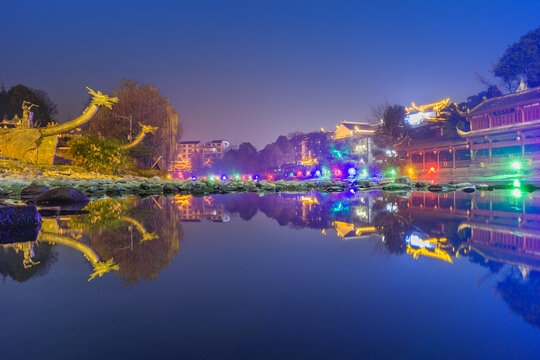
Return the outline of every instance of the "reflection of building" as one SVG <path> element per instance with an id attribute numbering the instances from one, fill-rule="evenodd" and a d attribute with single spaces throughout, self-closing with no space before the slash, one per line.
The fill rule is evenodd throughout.
<path id="1" fill-rule="evenodd" d="M 452 263 L 452 260 L 447 250 L 450 245 L 448 243 L 446 238 L 429 238 L 425 239 L 419 234 L 412 233 L 408 235 L 405 240 L 407 245 L 406 253 L 412 255 L 414 259 L 418 259 L 420 256 L 433 258 L 447 262 Z"/>
<path id="2" fill-rule="evenodd" d="M 176 154 L 176 158 L 172 163 L 170 167 L 172 171 L 176 171 L 179 172 L 188 171 L 194 168 L 205 167 L 210 166 L 215 160 L 222 159 L 224 154 L 230 148 L 230 143 L 225 140 L 216 140 L 206 143 L 202 143 L 199 141 L 182 141 L 177 144 Z"/>
<path id="3" fill-rule="evenodd" d="M 349 223 L 340 221 L 334 221 L 332 224 L 332 228 L 322 230 L 324 234 L 330 230 L 335 230 L 338 236 L 345 240 L 360 239 L 373 239 L 381 241 L 382 237 L 374 226 L 362 226 L 362 224 Z"/>
<path id="4" fill-rule="evenodd" d="M 221 203 L 215 203 L 212 198 L 208 197 L 202 198 L 196 198 L 190 195 L 184 196 L 177 196 L 173 198 L 173 202 L 178 206 L 179 220 L 184 221 L 195 221 L 208 220 L 216 222 L 226 222 L 230 221 L 230 216 L 224 209 L 224 205 Z"/>
<path id="5" fill-rule="evenodd" d="M 484 193 L 474 196 L 460 192 L 441 194 L 413 192 L 410 198 L 400 200 L 400 214 L 421 221 L 427 221 L 432 220 L 437 225 L 431 230 L 430 235 L 442 236 L 446 230 L 445 226 L 452 220 L 458 221 L 459 227 L 457 231 L 463 235 L 467 234 L 466 243 L 454 251 L 459 252 L 464 249 L 468 251 L 474 250 L 486 259 L 518 266 L 525 275 L 530 270 L 540 271 L 540 232 L 537 225 L 540 220 L 540 215 L 537 210 L 540 206 L 540 197 L 531 195 L 522 197 L 506 193 L 495 192 Z"/>

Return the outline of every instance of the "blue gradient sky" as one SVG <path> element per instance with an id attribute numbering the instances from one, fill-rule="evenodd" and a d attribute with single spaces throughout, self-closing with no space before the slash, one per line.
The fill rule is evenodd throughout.
<path id="1" fill-rule="evenodd" d="M 18 83 L 46 90 L 59 109 L 58 119 L 62 121 L 79 113 L 86 98 L 85 85 L 108 92 L 116 86 L 122 77 L 156 85 L 178 110 L 185 130 L 184 140 L 226 138 L 235 143 L 250 141 L 259 148 L 281 134 L 334 127 L 340 120 L 363 121 L 370 113 L 370 107 L 386 101 L 402 104 L 433 102 L 445 97 L 460 101 L 484 88 L 474 78 L 474 70 L 489 77 L 489 70 L 507 46 L 528 31 L 540 25 L 540 1 L 278 1 L 193 1 L 63 1 L 2 1 L 2 54 L 0 58 L 0 82 L 7 88 Z"/>

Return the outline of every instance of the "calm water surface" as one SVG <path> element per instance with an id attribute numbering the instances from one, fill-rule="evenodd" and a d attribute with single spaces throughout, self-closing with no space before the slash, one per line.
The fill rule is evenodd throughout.
<path id="1" fill-rule="evenodd" d="M 200 198 L 191 197 L 106 199 L 89 203 L 86 214 L 45 217 L 42 228 L 5 238 L 0 250 L 2 335 L 0 339 L 1 359 L 185 358 L 192 359 L 340 359 L 385 358 L 489 359 L 498 358 L 540 359 L 540 195 L 501 192 L 440 194 L 418 193 L 388 196 L 375 192 L 340 195 L 229 195 Z"/>

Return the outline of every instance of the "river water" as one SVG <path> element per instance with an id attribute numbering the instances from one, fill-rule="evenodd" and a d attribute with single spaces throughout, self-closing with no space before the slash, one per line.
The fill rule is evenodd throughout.
<path id="1" fill-rule="evenodd" d="M 540 194 L 528 194 L 515 191 L 438 194 L 415 192 L 394 197 L 380 192 L 335 194 L 227 195 L 196 198 L 189 196 L 95 200 L 86 207 L 86 214 L 46 216 L 40 229 L 12 236 L 0 246 L 1 299 L 0 316 L 2 324 L 1 359 L 185 358 L 190 359 L 297 359 L 428 358 L 447 359 L 540 358 Z"/>

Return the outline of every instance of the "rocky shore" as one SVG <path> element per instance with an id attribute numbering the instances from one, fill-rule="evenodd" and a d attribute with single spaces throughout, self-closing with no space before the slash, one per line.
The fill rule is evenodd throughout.
<path id="1" fill-rule="evenodd" d="M 43 176 L 31 179 L 8 177 L 0 178 L 0 197 L 29 199 L 51 189 L 60 188 L 71 188 L 76 189 L 90 198 L 134 196 L 145 197 L 153 195 L 159 195 L 172 196 L 178 194 L 191 194 L 195 196 L 202 196 L 216 194 L 239 193 L 258 193 L 262 194 L 279 193 L 305 193 L 311 191 L 316 191 L 324 193 L 338 193 L 353 189 L 361 191 L 381 190 L 387 192 L 408 192 L 412 190 L 438 192 L 451 192 L 456 191 L 473 192 L 477 190 L 488 191 L 498 189 L 511 189 L 516 187 L 511 184 L 495 185 L 463 183 L 444 183 L 436 184 L 426 181 L 414 181 L 405 176 L 399 177 L 392 181 L 384 181 L 380 183 L 368 181 L 355 181 L 351 182 L 337 181 L 300 181 L 296 180 L 288 181 L 246 181 L 236 180 L 222 181 L 165 179 L 158 177 L 151 178 L 137 177 L 109 178 L 81 178 L 70 176 L 47 177 Z M 520 185 L 520 190 L 529 192 L 538 189 L 533 185 Z"/>
<path id="2" fill-rule="evenodd" d="M 120 178 L 101 178 L 95 179 L 68 177 L 58 177 L 52 178 L 43 177 L 32 180 L 20 178 L 6 178 L 0 179 L 0 196 L 6 198 L 28 198 L 51 189 L 60 188 L 74 188 L 92 199 L 107 197 L 138 196 L 143 197 L 154 195 L 161 195 L 170 196 L 178 194 L 191 194 L 197 196 L 202 196 L 214 194 L 239 193 L 249 192 L 262 194 L 284 192 L 308 192 L 313 190 L 326 193 L 334 193 L 346 191 L 352 186 L 350 182 L 330 181 L 239 181 L 233 180 L 224 182 L 203 180 L 196 181 L 171 179 L 134 177 Z"/>

